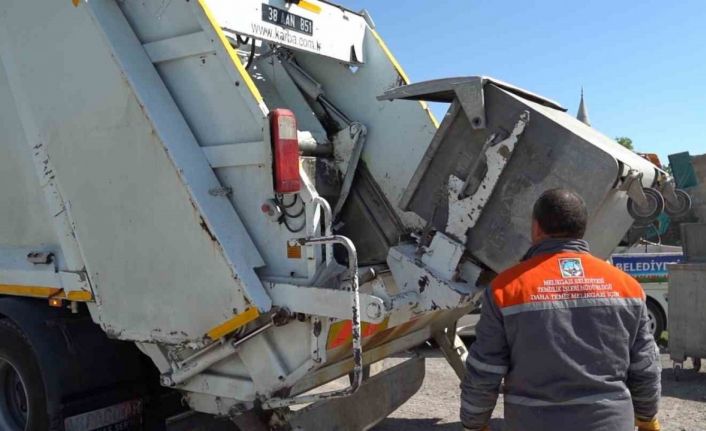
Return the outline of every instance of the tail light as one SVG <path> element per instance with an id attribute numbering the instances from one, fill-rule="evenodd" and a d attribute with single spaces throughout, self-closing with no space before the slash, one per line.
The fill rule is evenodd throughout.
<path id="1" fill-rule="evenodd" d="M 301 182 L 299 170 L 299 150 L 296 119 L 294 115 L 290 110 L 282 109 L 276 109 L 270 113 L 270 124 L 273 148 L 274 164 L 274 188 L 276 193 L 295 193 L 301 190 Z"/>

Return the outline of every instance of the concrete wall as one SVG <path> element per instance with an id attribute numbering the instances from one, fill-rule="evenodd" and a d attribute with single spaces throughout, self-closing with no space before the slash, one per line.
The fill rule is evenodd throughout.
<path id="1" fill-rule="evenodd" d="M 702 184 L 706 183 L 706 154 L 695 156 L 692 157 L 692 164 L 694 168 L 697 177 Z"/>
<path id="2" fill-rule="evenodd" d="M 692 157 L 692 162 L 699 184 L 695 187 L 691 188 L 689 191 L 692 197 L 694 212 L 695 216 L 699 219 L 700 222 L 706 222 L 706 154 L 702 155 Z"/>

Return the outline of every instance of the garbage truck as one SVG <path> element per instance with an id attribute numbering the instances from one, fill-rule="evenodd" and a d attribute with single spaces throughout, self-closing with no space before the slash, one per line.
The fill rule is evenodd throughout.
<path id="1" fill-rule="evenodd" d="M 321 0 L 4 0 L 0 6 L 0 401 L 0 429 L 8 431 L 164 429 L 165 417 L 194 414 L 231 419 L 239 429 L 360 430 L 371 428 L 418 391 L 424 377 L 424 360 L 415 356 L 373 375 L 370 365 L 434 339 L 453 369 L 461 376 L 466 350 L 454 331 L 456 321 L 474 307 L 479 293 L 494 275 L 514 264 L 529 245 L 531 203 L 547 188 L 570 187 L 583 194 L 590 211 L 589 239 L 596 254 L 607 258 L 633 222 L 647 223 L 663 212 L 683 212 L 689 201 L 664 171 L 566 114 L 558 103 L 487 76 L 463 77 L 412 84 L 382 40 L 370 15 Z M 449 103 L 449 110 L 439 125 L 425 102 Z M 345 384 L 332 388 L 323 385 L 346 376 Z"/>

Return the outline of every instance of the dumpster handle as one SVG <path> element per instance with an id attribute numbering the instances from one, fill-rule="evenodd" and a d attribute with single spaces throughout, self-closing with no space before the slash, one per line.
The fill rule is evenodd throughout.
<path id="1" fill-rule="evenodd" d="M 352 318 L 352 339 L 354 368 L 350 386 L 345 389 L 317 394 L 288 398 L 273 398 L 263 402 L 262 407 L 266 409 L 282 408 L 298 404 L 306 404 L 329 399 L 346 397 L 355 393 L 363 382 L 363 360 L 361 326 L 357 252 L 354 243 L 348 238 L 337 234 L 318 238 L 309 238 L 297 240 L 302 245 L 327 245 L 338 244 L 343 246 L 348 251 L 348 269 L 350 274 L 351 286 Z"/>

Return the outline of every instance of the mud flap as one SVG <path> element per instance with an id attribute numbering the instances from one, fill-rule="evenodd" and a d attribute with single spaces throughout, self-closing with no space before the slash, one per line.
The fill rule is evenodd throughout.
<path id="1" fill-rule="evenodd" d="M 330 400 L 316 403 L 298 412 L 289 420 L 292 431 L 354 431 L 369 430 L 403 404 L 419 390 L 424 379 L 425 373 L 425 362 L 423 358 L 414 358 L 387 370 L 365 381 L 355 394 L 349 397 Z"/>

